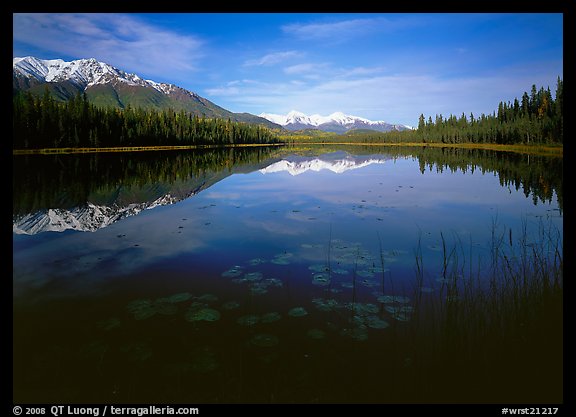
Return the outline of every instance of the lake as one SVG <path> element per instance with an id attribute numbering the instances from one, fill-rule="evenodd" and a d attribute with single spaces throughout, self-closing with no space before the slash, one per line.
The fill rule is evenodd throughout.
<path id="1" fill-rule="evenodd" d="M 303 146 L 66 155 L 13 156 L 13 402 L 98 403 L 275 403 L 562 402 L 562 309 L 557 297 L 561 293 L 563 224 L 562 158 L 455 148 L 414 148 L 359 146 Z M 544 337 L 548 343 L 532 343 Z"/>

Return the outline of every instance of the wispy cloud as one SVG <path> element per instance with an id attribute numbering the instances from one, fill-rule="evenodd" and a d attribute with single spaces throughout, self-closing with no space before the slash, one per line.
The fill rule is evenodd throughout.
<path id="1" fill-rule="evenodd" d="M 419 24 L 417 19 L 392 19 L 385 17 L 379 16 L 377 17 L 370 17 L 349 19 L 324 22 L 298 23 L 285 25 L 281 28 L 283 32 L 301 39 L 307 39 L 328 40 L 337 42 L 342 40 L 346 40 L 360 36 L 385 31 L 391 31 Z"/>
<path id="2" fill-rule="evenodd" d="M 286 51 L 270 53 L 263 56 L 259 58 L 253 59 L 248 60 L 244 62 L 244 66 L 268 66 L 275 65 L 290 59 L 296 58 L 302 56 L 302 53 L 297 51 L 291 50 L 290 51 Z"/>
<path id="3" fill-rule="evenodd" d="M 195 36 L 185 35 L 146 23 L 134 16 L 109 13 L 111 14 L 13 14 L 13 37 L 15 44 L 19 43 L 53 52 L 54 56 L 49 58 L 66 56 L 78 58 L 86 58 L 93 57 L 126 70 L 140 73 L 148 76 L 171 77 L 177 80 L 183 78 L 185 74 L 195 70 L 198 60 L 202 55 L 203 41 Z"/>

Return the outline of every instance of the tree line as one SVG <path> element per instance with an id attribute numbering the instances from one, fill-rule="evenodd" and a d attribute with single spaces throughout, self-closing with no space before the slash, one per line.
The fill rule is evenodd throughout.
<path id="1" fill-rule="evenodd" d="M 434 121 L 430 115 L 427 120 L 422 113 L 419 118 L 417 134 L 423 141 L 440 141 L 444 143 L 462 143 L 460 142 L 511 144 L 516 143 L 563 143 L 563 80 L 558 76 L 555 98 L 553 98 L 549 86 L 546 90 L 542 87 L 538 88 L 533 84 L 530 93 L 524 92 L 520 101 L 516 97 L 513 102 L 500 102 L 496 111 L 489 115 L 482 114 L 477 118 L 471 113 L 468 118 L 464 113 L 459 117 L 451 115 L 445 119 L 441 114 L 436 116 Z"/>
<path id="2" fill-rule="evenodd" d="M 172 109 L 160 110 L 128 107 L 124 109 L 97 107 L 88 101 L 86 94 L 79 94 L 65 102 L 56 101 L 47 90 L 41 97 L 35 96 L 28 92 L 20 92 L 13 96 L 13 149 L 24 149 L 72 147 L 116 147 L 139 146 L 204 145 L 260 144 L 275 143 L 279 141 L 272 131 L 263 126 L 220 119 L 211 119 L 183 111 L 176 111 Z"/>

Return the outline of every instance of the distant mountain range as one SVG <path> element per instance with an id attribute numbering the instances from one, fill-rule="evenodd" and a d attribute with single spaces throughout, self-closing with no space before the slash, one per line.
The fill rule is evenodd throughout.
<path id="1" fill-rule="evenodd" d="M 249 123 L 259 124 L 278 129 L 278 125 L 266 119 L 247 113 L 233 113 L 192 92 L 173 84 L 161 83 L 144 79 L 135 74 L 129 73 L 94 59 L 81 59 L 68 62 L 60 59 L 44 60 L 29 56 L 22 58 L 13 58 L 13 93 L 24 90 L 37 94 L 43 94 L 46 86 L 52 95 L 61 100 L 66 100 L 83 91 L 94 105 L 124 108 L 129 106 L 147 108 L 185 110 L 200 116 L 204 115 L 209 118 L 220 118 Z"/>
<path id="2" fill-rule="evenodd" d="M 409 126 L 389 123 L 382 121 L 372 121 L 367 119 L 338 112 L 333 113 L 328 116 L 322 116 L 317 114 L 309 116 L 303 113 L 294 110 L 285 115 L 281 115 L 266 113 L 261 113 L 259 116 L 284 127 L 289 130 L 316 129 L 329 132 L 340 133 L 344 133 L 354 129 L 367 129 L 385 132 L 395 130 L 399 131 L 413 129 Z"/>
<path id="3" fill-rule="evenodd" d="M 44 94 L 46 87 L 55 98 L 65 101 L 79 93 L 85 93 L 90 101 L 95 105 L 125 108 L 129 106 L 146 108 L 184 110 L 200 116 L 204 115 L 209 118 L 219 118 L 248 123 L 259 124 L 272 128 L 284 128 L 288 130 L 314 129 L 337 133 L 345 133 L 354 129 L 368 129 L 385 132 L 395 130 L 408 130 L 410 126 L 370 120 L 337 112 L 327 116 L 314 115 L 310 116 L 297 111 L 292 111 L 286 115 L 263 113 L 257 116 L 247 113 L 238 113 L 230 112 L 193 92 L 172 84 L 158 82 L 144 79 L 135 74 L 126 72 L 93 58 L 76 60 L 67 62 L 61 59 L 46 60 L 30 56 L 13 58 L 13 92 L 28 91 L 38 95 Z"/>

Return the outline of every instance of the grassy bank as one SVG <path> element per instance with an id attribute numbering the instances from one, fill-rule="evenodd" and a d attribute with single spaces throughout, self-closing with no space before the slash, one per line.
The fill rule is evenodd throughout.
<path id="1" fill-rule="evenodd" d="M 387 387 L 393 394 L 389 396 L 400 402 L 465 403 L 561 403 L 563 399 L 563 253 L 561 234 L 552 228 L 541 226 L 537 243 L 532 243 L 524 229 L 515 240 L 511 230 L 494 225 L 489 259 L 472 260 L 462 244 L 449 248 L 443 244 L 443 267 L 440 273 L 441 289 L 433 294 L 424 294 L 418 285 L 413 292 L 414 310 L 411 320 L 396 330 L 394 347 L 388 370 L 394 375 L 394 383 Z M 419 246 L 415 251 L 415 272 L 420 283 L 427 272 Z M 481 263 L 488 274 L 480 273 Z"/>
<path id="2" fill-rule="evenodd" d="M 300 140 L 289 143 L 292 146 L 308 146 L 323 145 L 350 146 L 399 147 L 442 148 L 482 149 L 506 152 L 512 152 L 526 154 L 563 157 L 563 145 L 536 145 L 514 144 L 509 145 L 499 144 L 465 143 L 458 144 L 436 143 L 408 142 L 354 142 L 322 140 L 323 141 L 313 141 Z"/>
<path id="3" fill-rule="evenodd" d="M 277 143 L 273 143 L 269 144 L 248 144 L 226 145 L 197 145 L 175 146 L 141 146 L 119 147 L 85 147 L 73 148 L 69 147 L 63 148 L 20 149 L 13 149 L 13 155 L 49 154 L 63 154 L 86 153 L 113 152 L 124 152 L 147 151 L 176 150 L 206 149 L 229 148 L 263 147 L 274 146 L 282 146 L 285 144 Z"/>

